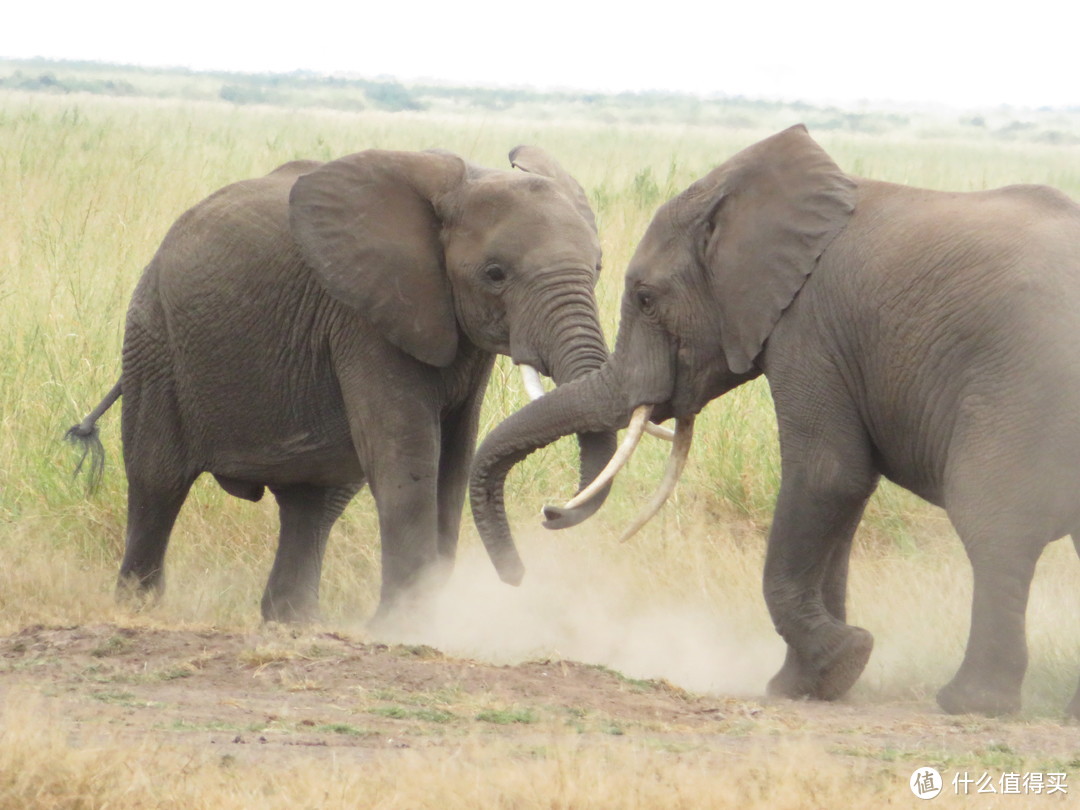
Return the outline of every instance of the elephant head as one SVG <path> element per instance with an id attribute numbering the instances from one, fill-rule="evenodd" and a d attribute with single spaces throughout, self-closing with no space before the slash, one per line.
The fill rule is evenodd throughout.
<path id="1" fill-rule="evenodd" d="M 608 356 L 594 294 L 602 257 L 594 217 L 581 186 L 540 148 L 521 146 L 511 152 L 512 171 L 483 169 L 443 151 L 413 153 L 370 150 L 327 163 L 299 177 L 292 188 L 289 203 L 290 229 L 304 257 L 332 296 L 357 310 L 394 345 L 423 363 L 439 368 L 451 366 L 467 342 L 484 351 L 509 355 L 518 366 L 539 371 L 561 384 L 598 368 Z M 597 433 L 581 432 L 581 479 L 590 481 L 604 465 L 614 448 L 614 431 Z M 522 564 L 507 533 L 486 546 L 502 578 L 516 584 L 522 577 Z"/>
<path id="2" fill-rule="evenodd" d="M 471 486 L 472 505 L 481 534 L 485 527 L 485 511 L 506 470 L 505 458 L 542 446 L 563 434 L 580 431 L 610 431 L 627 425 L 635 411 L 638 429 L 627 433 L 640 435 L 641 422 L 676 417 L 678 435 L 668 478 L 669 492 L 688 449 L 693 418 L 710 400 L 762 373 L 762 352 L 771 333 L 815 267 L 819 257 L 848 220 L 854 206 L 854 184 L 799 125 L 743 150 L 658 209 L 629 264 L 621 308 L 621 321 L 614 354 L 602 368 L 515 413 L 489 434 L 477 452 Z M 547 507 L 547 526 L 558 528 L 564 521 L 563 510 Z M 613 465 L 597 483 L 600 491 L 614 474 Z M 658 509 L 664 493 L 649 506 Z M 569 505 L 581 509 L 580 498 Z"/>

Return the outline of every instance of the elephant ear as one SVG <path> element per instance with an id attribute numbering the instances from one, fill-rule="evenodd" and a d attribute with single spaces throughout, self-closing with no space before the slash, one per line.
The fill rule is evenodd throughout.
<path id="1" fill-rule="evenodd" d="M 729 368 L 736 373 L 747 372 L 785 309 L 790 305 L 828 245 L 845 226 L 855 206 L 855 184 L 810 137 L 805 127 L 799 124 L 743 150 L 687 191 L 703 197 L 707 206 L 705 258 L 719 301 L 723 344 Z"/>
<path id="2" fill-rule="evenodd" d="M 553 158 L 545 151 L 539 147 L 527 145 L 518 145 L 508 154 L 511 166 L 528 173 L 543 176 L 553 180 L 559 188 L 570 200 L 579 213 L 595 232 L 597 227 L 594 213 L 590 207 L 586 193 L 580 184 Z"/>
<path id="3" fill-rule="evenodd" d="M 290 190 L 290 227 L 304 257 L 332 297 L 354 308 L 396 346 L 425 363 L 442 367 L 451 363 L 457 352 L 458 330 L 440 237 L 442 222 L 437 212 L 439 200 L 464 181 L 465 161 L 447 153 L 416 153 L 370 150 L 332 161 L 299 178 Z"/>

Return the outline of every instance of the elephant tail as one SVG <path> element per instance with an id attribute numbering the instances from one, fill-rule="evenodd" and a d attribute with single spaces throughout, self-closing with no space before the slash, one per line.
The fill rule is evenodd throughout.
<path id="1" fill-rule="evenodd" d="M 88 472 L 88 492 L 92 494 L 99 486 L 102 479 L 105 460 L 105 452 L 99 437 L 99 432 L 95 422 L 121 397 L 121 382 L 118 381 L 100 403 L 82 422 L 69 428 L 65 434 L 65 440 L 82 446 L 82 455 L 73 473 L 73 477 L 78 475 L 89 455 L 90 461 Z"/>

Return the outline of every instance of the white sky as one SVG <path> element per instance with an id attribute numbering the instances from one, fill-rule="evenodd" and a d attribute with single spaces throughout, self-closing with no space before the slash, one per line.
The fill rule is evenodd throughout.
<path id="1" fill-rule="evenodd" d="M 819 102 L 887 101 L 948 104 L 954 106 L 1080 106 L 1080 9 L 1073 0 L 768 0 L 630 0 L 610 1 L 416 0 L 189 0 L 164 4 L 139 0 L 13 0 L 0 18 L 0 57 L 44 57 L 257 72 L 303 70 L 483 84 L 610 91 L 658 89 Z"/>

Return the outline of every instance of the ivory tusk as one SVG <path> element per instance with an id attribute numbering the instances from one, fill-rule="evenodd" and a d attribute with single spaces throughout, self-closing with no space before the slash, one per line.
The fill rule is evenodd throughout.
<path id="1" fill-rule="evenodd" d="M 652 410 L 652 405 L 641 405 L 634 410 L 623 441 L 607 465 L 598 475 L 595 480 L 582 490 L 564 506 L 564 509 L 573 509 L 588 501 L 593 497 L 604 487 L 611 482 L 633 453 L 642 436 Z"/>
<path id="2" fill-rule="evenodd" d="M 674 441 L 675 436 L 675 432 L 669 429 L 650 422 L 646 424 L 645 432 L 655 437 L 669 442 Z"/>
<path id="3" fill-rule="evenodd" d="M 672 493 L 685 467 L 693 437 L 694 416 L 685 419 L 677 420 L 673 445 L 664 476 L 654 495 L 620 537 L 620 542 L 626 542 L 644 526 L 660 509 Z"/>
<path id="4" fill-rule="evenodd" d="M 524 387 L 530 399 L 534 400 L 538 399 L 544 395 L 545 391 L 539 374 L 535 368 L 526 364 L 521 364 L 519 367 Z"/>

